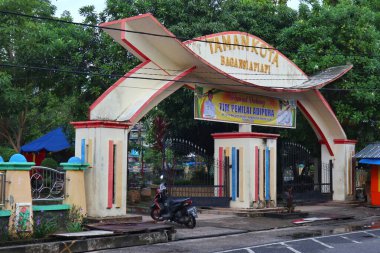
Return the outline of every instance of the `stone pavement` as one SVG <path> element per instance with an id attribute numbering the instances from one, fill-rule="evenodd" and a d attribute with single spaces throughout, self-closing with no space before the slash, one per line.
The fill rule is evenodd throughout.
<path id="1" fill-rule="evenodd" d="M 309 217 L 333 217 L 333 220 L 312 222 L 304 225 L 296 225 L 291 222 L 297 218 L 283 219 L 251 215 L 254 217 L 242 217 L 241 214 L 244 210 L 238 209 L 235 214 L 233 209 L 222 209 L 200 210 L 197 225 L 194 229 L 189 229 L 177 224 L 168 222 L 169 225 L 173 225 L 177 233 L 174 234 L 163 231 L 152 232 L 148 233 L 117 235 L 107 237 L 89 238 L 78 238 L 74 240 L 49 242 L 36 244 L 25 245 L 12 245 L 5 247 L 0 247 L 0 252 L 57 252 L 68 249 L 72 252 L 78 252 L 125 247 L 166 242 L 169 240 L 183 240 L 200 238 L 253 233 L 262 233 L 274 231 L 288 233 L 292 230 L 297 232 L 291 236 L 304 236 L 320 235 L 326 233 L 340 233 L 368 227 L 380 227 L 380 208 L 374 208 L 350 203 L 328 202 L 327 203 L 303 206 L 296 207 L 296 210 L 309 213 Z M 152 221 L 151 217 L 147 215 L 142 215 L 142 221 Z"/>
<path id="2" fill-rule="evenodd" d="M 283 219 L 277 218 L 272 218 L 260 216 L 256 217 L 241 217 L 231 214 L 225 215 L 217 213 L 224 213 L 217 208 L 216 214 L 210 213 L 209 209 L 205 213 L 200 210 L 196 228 L 192 229 L 188 229 L 180 225 L 174 224 L 176 231 L 175 240 L 180 240 L 228 235 L 258 231 L 264 231 L 272 229 L 297 227 L 301 226 L 291 223 L 298 218 Z M 307 212 L 309 217 L 330 217 L 334 220 L 320 221 L 304 224 L 308 226 L 325 225 L 340 225 L 345 226 L 351 224 L 366 224 L 371 225 L 380 220 L 380 208 L 373 208 L 361 205 L 341 202 L 331 202 L 326 203 L 296 207 L 296 211 Z M 152 219 L 148 216 L 143 216 L 143 220 L 147 220 Z"/>

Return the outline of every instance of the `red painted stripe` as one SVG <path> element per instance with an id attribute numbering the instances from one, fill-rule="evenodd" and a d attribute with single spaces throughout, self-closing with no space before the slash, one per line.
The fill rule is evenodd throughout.
<path id="1" fill-rule="evenodd" d="M 359 141 L 356 140 L 342 139 L 334 139 L 334 144 L 355 144 Z"/>
<path id="2" fill-rule="evenodd" d="M 150 62 L 151 61 L 147 61 L 140 64 L 130 71 L 125 75 L 122 77 L 115 83 L 104 92 L 90 107 L 90 112 L 106 97 L 109 93 L 115 89 L 127 78 L 142 68 Z"/>
<path id="3" fill-rule="evenodd" d="M 223 154 L 223 147 L 219 147 L 219 165 L 218 163 L 219 167 L 219 174 L 218 172 L 219 180 L 219 192 L 218 196 L 220 197 L 224 196 L 223 195 L 222 189 L 223 190 L 221 186 L 223 185 L 223 157 L 224 159 Z"/>
<path id="4" fill-rule="evenodd" d="M 323 140 L 321 140 L 323 144 L 325 144 L 331 156 L 334 156 L 334 154 L 330 145 L 326 137 L 319 126 L 316 122 L 311 115 L 302 104 L 300 101 L 297 101 L 297 104 L 300 109 L 301 110 L 312 125 L 314 130 L 319 134 L 319 137 Z"/>
<path id="5" fill-rule="evenodd" d="M 109 143 L 109 148 L 108 167 L 108 199 L 107 208 L 112 208 L 113 200 L 113 193 L 114 181 L 113 183 L 114 177 L 114 173 L 113 175 L 114 167 L 114 144 L 112 140 L 110 140 Z"/>
<path id="6" fill-rule="evenodd" d="M 129 48 L 128 52 L 129 51 L 133 51 L 140 56 L 142 61 L 150 61 L 153 63 L 164 72 L 168 75 L 171 75 L 166 70 L 157 64 L 142 52 L 135 46 L 129 41 L 127 39 L 127 33 L 128 32 L 124 31 L 120 34 L 122 42 L 124 42 Z M 121 25 L 122 28 L 126 30 L 126 22 L 122 22 Z M 156 20 L 152 15 L 148 15 L 151 19 Z"/>
<path id="7" fill-rule="evenodd" d="M 120 37 L 123 42 L 131 49 L 134 51 L 146 61 L 149 61 L 150 59 L 138 49 L 133 45 L 125 38 L 127 37 L 126 34 L 127 33 L 126 31 L 122 31 L 120 34 L 121 37 Z M 121 23 L 122 30 L 123 29 L 125 29 L 126 22 L 125 21 Z"/>
<path id="8" fill-rule="evenodd" d="M 150 61 L 153 63 L 164 72 L 168 75 L 171 75 L 166 70 L 156 63 L 151 59 L 147 56 L 129 41 L 127 39 L 127 31 L 122 31 L 120 35 L 121 35 L 121 40 L 131 49 L 127 51 L 131 51 L 132 50 L 141 57 L 143 61 Z M 165 32 L 166 32 L 171 36 L 175 37 L 175 35 L 174 35 L 170 32 L 155 18 L 151 14 L 145 16 L 151 19 L 162 28 L 163 28 Z M 125 21 L 121 23 L 121 27 L 126 30 L 126 23 L 130 21 L 132 21 L 127 19 Z M 176 40 L 180 43 L 182 43 L 178 41 L 179 40 Z"/>
<path id="9" fill-rule="evenodd" d="M 259 150 L 257 146 L 255 146 L 255 163 L 254 174 L 255 178 L 254 179 L 254 184 L 255 192 L 254 201 L 258 201 L 259 197 Z"/>
<path id="10" fill-rule="evenodd" d="M 111 128 L 122 129 L 126 129 L 130 128 L 132 124 L 128 122 L 107 121 L 80 121 L 78 122 L 70 122 L 70 124 L 74 126 L 75 129 L 86 128 Z"/>
<path id="11" fill-rule="evenodd" d="M 171 81 L 166 83 L 163 87 L 156 91 L 134 114 L 129 120 L 130 122 L 134 122 L 134 121 L 146 107 L 150 105 L 150 103 L 164 91 L 170 87 L 173 83 L 194 71 L 197 68 L 194 66 L 183 72 L 177 76 Z"/>

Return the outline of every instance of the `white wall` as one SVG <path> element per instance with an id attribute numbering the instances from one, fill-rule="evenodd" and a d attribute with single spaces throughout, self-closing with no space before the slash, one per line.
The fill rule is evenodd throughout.
<path id="1" fill-rule="evenodd" d="M 240 196 L 236 198 L 236 201 L 230 201 L 230 207 L 235 208 L 248 208 L 252 207 L 256 190 L 255 184 L 256 180 L 254 171 L 256 158 L 255 155 L 255 146 L 259 147 L 259 149 L 264 150 L 267 145 L 270 148 L 272 152 L 276 152 L 277 140 L 275 139 L 249 138 L 239 138 L 219 139 L 215 138 L 215 159 L 218 160 L 219 156 L 219 147 L 223 147 L 223 149 L 229 148 L 231 154 L 232 150 L 232 146 L 243 151 L 243 161 L 242 168 L 244 177 L 243 180 L 243 196 L 240 192 Z M 277 193 L 276 184 L 277 177 L 276 173 L 277 163 L 277 154 L 272 155 L 270 177 L 272 195 L 272 205 L 276 206 L 276 197 Z M 232 185 L 232 175 L 231 168 L 229 173 L 230 177 L 230 181 L 228 186 L 230 190 L 230 194 L 232 193 L 231 189 Z M 215 180 L 219 177 L 217 169 Z M 230 164 L 232 161 L 230 154 Z M 265 189 L 261 189 L 258 191 L 262 191 Z M 216 185 L 217 181 L 215 181 Z"/>
<path id="2" fill-rule="evenodd" d="M 82 139 L 85 139 L 87 144 L 91 138 L 93 145 L 93 163 L 90 168 L 85 171 L 85 181 L 87 205 L 87 212 L 90 217 L 121 216 L 126 215 L 126 202 L 127 180 L 127 159 L 128 129 L 106 128 L 77 128 L 76 131 L 75 153 L 77 157 L 81 157 L 81 145 Z M 107 208 L 108 196 L 108 183 L 109 141 L 113 140 L 115 144 L 119 141 L 122 143 L 122 205 L 118 208 L 113 205 L 113 207 L 109 209 Z"/>

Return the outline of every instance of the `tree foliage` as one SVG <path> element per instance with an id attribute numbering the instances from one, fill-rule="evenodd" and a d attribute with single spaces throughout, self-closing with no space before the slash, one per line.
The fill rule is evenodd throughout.
<path id="1" fill-rule="evenodd" d="M 378 74 L 380 70 L 380 57 L 379 53 L 380 30 L 376 22 L 379 12 L 370 1 L 357 1 L 344 0 L 340 1 L 326 1 L 325 5 L 321 5 L 317 2 L 310 6 L 304 4 L 300 5 L 299 18 L 294 25 L 282 31 L 279 43 L 281 49 L 288 51 L 291 59 L 307 73 L 312 73 L 332 66 L 348 64 L 353 64 L 353 68 L 346 76 L 321 90 L 329 102 L 330 102 L 349 138 L 358 139 L 363 143 L 376 140 L 380 138 L 378 131 L 380 119 L 378 113 L 380 108 L 378 102 L 380 95 L 377 90 L 380 84 L 380 78 Z"/>
<path id="2" fill-rule="evenodd" d="M 273 0 L 107 0 L 107 6 L 103 12 L 96 14 L 93 6 L 83 6 L 80 11 L 85 23 L 93 25 L 104 22 L 150 12 L 172 32 L 182 40 L 219 32 L 235 30 L 248 32 L 262 38 L 277 48 L 309 74 L 332 66 L 350 63 L 354 65 L 353 70 L 339 81 L 329 85 L 322 91 L 334 109 L 349 138 L 357 138 L 364 142 L 377 140 L 380 136 L 378 132 L 379 124 L 379 81 L 380 59 L 379 55 L 380 7 L 378 0 L 358 0 L 320 1 L 308 0 L 301 3 L 297 11 L 286 6 L 286 1 Z M 0 142 L 18 150 L 22 144 L 58 126 L 64 126 L 72 132 L 68 122 L 86 119 L 89 105 L 117 80 L 116 74 L 123 74 L 138 64 L 138 60 L 99 29 L 95 28 L 8 15 L 1 15 L 0 20 L 0 80 Z M 212 154 L 213 144 L 210 133 L 237 130 L 237 125 L 193 120 L 193 91 L 183 88 L 164 101 L 145 118 L 151 122 L 158 113 L 168 121 L 167 136 L 185 138 L 205 148 Z M 0 0 L 0 9 L 43 17 L 54 17 L 55 6 L 48 0 Z M 308 124 L 302 117 L 298 117 L 296 130 L 281 130 L 268 128 L 254 127 L 255 131 L 280 132 L 283 137 L 306 142 L 315 136 Z M 60 19 L 71 21 L 70 13 L 65 12 Z M 23 68 L 19 66 L 33 66 L 37 68 Z"/>

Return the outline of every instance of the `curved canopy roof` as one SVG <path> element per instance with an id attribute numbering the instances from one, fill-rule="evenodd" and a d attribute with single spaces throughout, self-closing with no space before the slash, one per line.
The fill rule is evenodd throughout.
<path id="1" fill-rule="evenodd" d="M 26 144 L 21 147 L 21 152 L 38 152 L 42 150 L 45 150 L 49 152 L 57 152 L 66 149 L 70 147 L 70 145 L 67 140 L 65 135 L 63 132 L 62 128 L 58 128 L 56 129 L 51 131 L 45 135 L 33 141 Z"/>
<path id="2" fill-rule="evenodd" d="M 148 60 L 153 62 L 161 70 L 170 75 L 176 72 L 181 72 L 192 67 L 197 68 L 185 79 L 197 78 L 207 83 L 222 85 L 236 86 L 238 91 L 246 92 L 248 86 L 253 93 L 256 89 L 275 91 L 296 91 L 300 92 L 321 87 L 337 79 L 351 69 L 351 65 L 339 66 L 327 69 L 313 76 L 309 77 L 294 63 L 273 47 L 261 39 L 251 34 L 236 31 L 224 32 L 200 37 L 182 43 L 154 17 L 149 13 L 133 17 L 101 24 L 101 27 L 119 43 L 143 62 Z M 160 74 L 156 74 L 156 78 L 160 78 Z"/>

